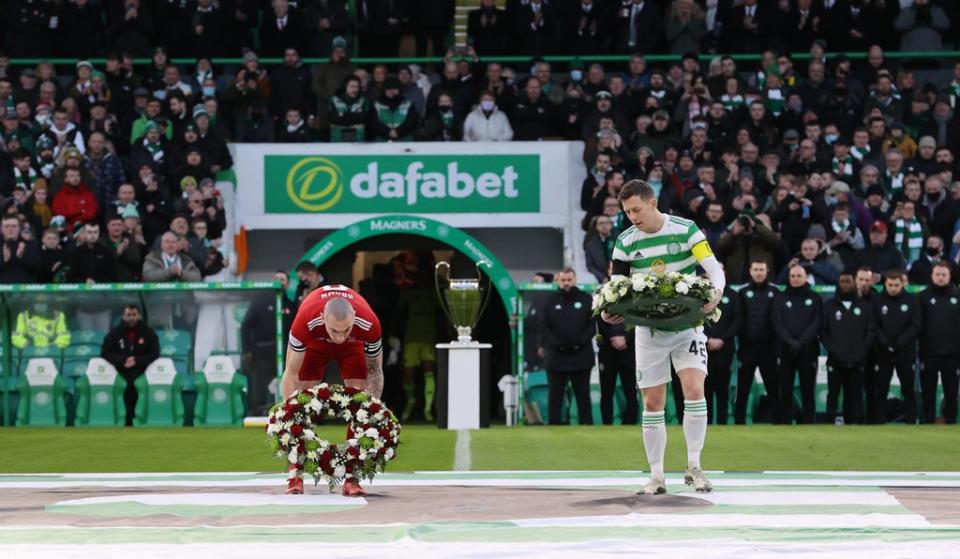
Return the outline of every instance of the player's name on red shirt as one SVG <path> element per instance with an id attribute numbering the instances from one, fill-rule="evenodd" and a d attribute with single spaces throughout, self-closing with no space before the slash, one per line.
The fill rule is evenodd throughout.
<path id="1" fill-rule="evenodd" d="M 354 327 L 344 344 L 364 344 L 364 353 L 373 356 L 380 352 L 382 345 L 381 338 L 382 334 L 379 320 L 365 299 L 357 292 L 343 285 L 329 285 L 320 287 L 309 294 L 302 303 L 292 324 L 290 335 L 290 347 L 295 351 L 301 352 L 307 349 L 319 349 L 333 343 L 326 330 L 323 319 L 323 311 L 328 301 L 338 298 L 347 300 L 355 310 Z"/>

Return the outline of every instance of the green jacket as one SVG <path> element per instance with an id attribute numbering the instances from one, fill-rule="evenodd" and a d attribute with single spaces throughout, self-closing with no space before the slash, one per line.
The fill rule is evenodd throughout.
<path id="1" fill-rule="evenodd" d="M 417 113 L 412 103 L 404 98 L 394 109 L 382 101 L 377 101 L 374 105 L 374 117 L 372 125 L 377 141 L 389 141 L 389 130 L 396 130 L 398 135 L 397 141 L 411 141 L 417 124 Z"/>
<path id="2" fill-rule="evenodd" d="M 146 133 L 146 125 L 153 119 L 147 118 L 146 113 L 142 113 L 138 119 L 134 121 L 131 129 L 130 140 L 130 144 L 133 145 L 140 139 L 144 137 Z M 168 125 L 166 128 L 165 135 L 168 140 L 173 141 L 173 126 Z"/>
<path id="3" fill-rule="evenodd" d="M 43 348 L 54 344 L 61 349 L 66 348 L 70 343 L 70 334 L 66 326 L 66 319 L 64 313 L 59 311 L 51 318 L 41 315 L 32 314 L 29 310 L 18 313 L 16 327 L 11 337 L 12 346 L 23 350 L 31 342 L 34 347 Z"/>

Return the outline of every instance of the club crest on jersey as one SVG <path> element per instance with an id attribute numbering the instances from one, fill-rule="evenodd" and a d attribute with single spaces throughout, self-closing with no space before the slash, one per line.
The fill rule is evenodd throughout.
<path id="1" fill-rule="evenodd" d="M 675 241 L 673 241 L 667 244 L 667 250 L 668 254 L 673 255 L 678 254 L 681 250 L 681 244 Z"/>
<path id="2" fill-rule="evenodd" d="M 854 308 L 853 310 L 853 314 L 857 316 L 860 316 L 862 312 L 860 308 Z"/>
<path id="3" fill-rule="evenodd" d="M 813 303 L 811 299 L 806 299 L 804 302 L 805 305 L 808 306 L 812 306 Z"/>
<path id="4" fill-rule="evenodd" d="M 785 305 L 786 305 L 787 308 L 792 308 L 792 306 L 793 306 L 791 301 L 787 301 Z"/>
<path id="5" fill-rule="evenodd" d="M 883 315 L 887 315 L 889 311 L 888 307 L 887 305 L 883 305 L 881 308 L 881 312 Z"/>
<path id="6" fill-rule="evenodd" d="M 651 264 L 651 268 L 653 272 L 658 273 L 662 273 L 666 271 L 666 264 L 664 260 L 660 259 L 655 259 Z"/>
<path id="7" fill-rule="evenodd" d="M 900 309 L 902 312 L 906 312 L 909 310 L 909 306 L 908 305 L 904 303 L 905 304 L 901 304 Z"/>

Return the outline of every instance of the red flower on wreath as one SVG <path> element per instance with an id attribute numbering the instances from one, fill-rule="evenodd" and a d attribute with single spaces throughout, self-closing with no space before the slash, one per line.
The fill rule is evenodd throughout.
<path id="1" fill-rule="evenodd" d="M 363 391 L 359 388 L 354 386 L 345 386 L 345 391 L 348 395 L 353 396 Z"/>
<path id="2" fill-rule="evenodd" d="M 368 406 L 368 412 L 371 414 L 375 414 L 381 411 L 382 407 L 378 404 L 377 403 L 373 403 Z"/>
<path id="3" fill-rule="evenodd" d="M 325 400 L 329 399 L 332 395 L 332 392 L 327 388 L 320 388 L 317 393 L 317 397 L 320 399 Z"/>
<path id="4" fill-rule="evenodd" d="M 298 437 L 302 435 L 304 430 L 302 426 L 300 425 L 293 425 L 290 430 L 292 436 Z"/>

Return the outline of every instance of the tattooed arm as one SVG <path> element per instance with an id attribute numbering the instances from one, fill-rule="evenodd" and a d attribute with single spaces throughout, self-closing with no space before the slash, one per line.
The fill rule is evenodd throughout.
<path id="1" fill-rule="evenodd" d="M 383 354 L 381 350 L 374 356 L 366 355 L 366 363 L 368 374 L 366 391 L 375 397 L 379 399 L 382 394 L 384 384 L 383 371 Z"/>

